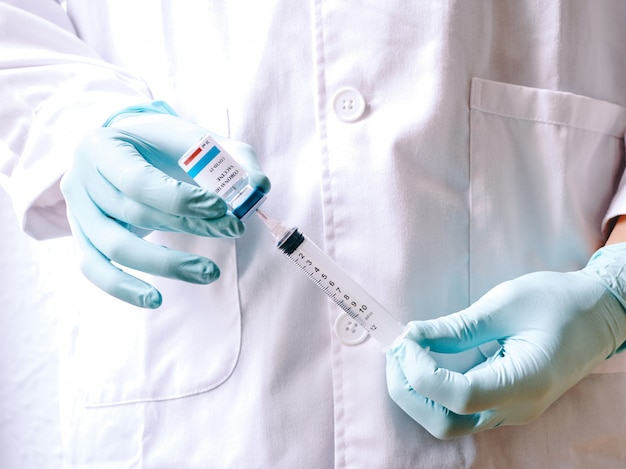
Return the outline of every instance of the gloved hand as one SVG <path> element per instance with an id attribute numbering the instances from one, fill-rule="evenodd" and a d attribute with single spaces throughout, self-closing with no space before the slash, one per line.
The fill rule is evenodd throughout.
<path id="1" fill-rule="evenodd" d="M 463 311 L 433 320 L 412 322 L 407 337 L 387 353 L 387 382 L 390 396 L 404 411 L 436 437 L 446 439 L 500 426 L 526 423 L 536 418 L 561 395 L 619 349 L 626 340 L 626 242 L 605 247 L 596 252 L 583 270 L 569 273 L 543 272 L 533 273 L 498 285 L 475 303 Z M 501 346 L 497 353 L 467 372 L 461 373 L 439 368 L 427 349 L 443 353 L 455 353 L 475 347 L 497 339 Z"/>
<path id="2" fill-rule="evenodd" d="M 72 166 L 61 180 L 61 188 L 66 201 L 71 229 L 83 257 L 81 268 L 86 277 L 101 289 L 122 300 L 141 307 L 155 308 L 161 305 L 161 293 L 151 285 L 118 268 L 113 262 L 141 272 L 202 284 L 209 283 L 219 277 L 219 269 L 210 259 L 152 244 L 141 238 L 153 230 L 180 232 L 213 237 L 235 237 L 243 234 L 244 226 L 235 216 L 228 212 L 226 203 L 211 191 L 198 187 L 176 162 L 180 156 L 209 132 L 176 116 L 173 110 L 162 101 L 125 109 L 110 118 L 102 129 L 97 129 L 85 136 L 78 145 Z M 236 146 L 237 156 L 248 171 L 252 182 L 266 192 L 270 189 L 269 181 L 260 170 L 255 153 L 249 145 L 231 141 Z"/>

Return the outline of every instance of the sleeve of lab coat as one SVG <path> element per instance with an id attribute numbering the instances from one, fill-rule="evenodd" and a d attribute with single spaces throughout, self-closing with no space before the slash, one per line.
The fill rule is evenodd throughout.
<path id="1" fill-rule="evenodd" d="M 24 231 L 35 238 L 42 239 L 60 236 L 70 233 L 65 214 L 65 204 L 59 188 L 59 180 L 70 161 L 76 144 L 87 129 L 100 126 L 109 115 L 121 108 L 151 99 L 151 93 L 145 82 L 123 69 L 104 61 L 80 39 L 64 9 L 55 0 L 40 0 L 29 2 L 14 0 L 0 2 L 0 181 L 11 196 L 16 213 Z"/>

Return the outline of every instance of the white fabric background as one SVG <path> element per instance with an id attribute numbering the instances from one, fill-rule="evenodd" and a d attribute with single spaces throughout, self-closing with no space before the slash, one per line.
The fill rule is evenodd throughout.
<path id="1" fill-rule="evenodd" d="M 67 238 L 43 242 L 34 241 L 20 231 L 7 195 L 0 188 L 0 405 L 0 468 L 53 469 L 61 467 L 61 454 L 57 391 L 57 347 L 55 333 L 56 320 L 54 287 L 57 282 L 68 281 L 64 271 L 68 269 L 67 255 L 71 250 L 71 240 Z"/>

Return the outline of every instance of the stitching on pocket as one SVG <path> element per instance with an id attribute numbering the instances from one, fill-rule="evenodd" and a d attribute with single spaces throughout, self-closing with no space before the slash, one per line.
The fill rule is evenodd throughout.
<path id="1" fill-rule="evenodd" d="M 616 104 L 570 93 L 529 87 L 486 80 L 473 77 L 470 101 L 470 109 L 504 117 L 567 127 L 611 136 L 622 139 L 626 130 L 626 109 Z M 513 112 L 504 112 L 499 109 L 513 110 Z"/>
<path id="2" fill-rule="evenodd" d="M 550 125 L 563 126 L 579 130 L 586 131 L 619 139 L 623 138 L 622 136 L 614 135 L 610 133 L 600 131 L 583 127 L 570 124 L 570 123 L 554 120 L 527 117 L 519 115 L 503 113 L 490 110 L 476 106 L 471 109 L 506 118 L 510 118 L 520 120 Z"/>
<path id="3" fill-rule="evenodd" d="M 100 332 L 99 322 L 110 320 L 95 316 L 98 320 L 94 323 L 89 320 L 77 353 L 73 358 L 76 373 L 95 368 L 99 371 L 78 381 L 76 391 L 81 405 L 88 408 L 107 407 L 137 403 L 179 399 L 207 392 L 217 388 L 229 380 L 237 366 L 241 350 L 241 316 L 237 280 L 236 243 L 232 240 L 221 240 L 217 243 L 208 243 L 203 238 L 193 239 L 177 235 L 169 239 L 168 245 L 173 248 L 189 247 L 191 251 L 213 258 L 222 268 L 222 285 L 197 285 L 171 281 L 163 281 L 157 285 L 167 297 L 177 294 L 189 298 L 195 295 L 196 303 L 190 304 L 190 299 L 178 301 L 160 319 L 155 315 L 148 315 L 143 319 L 139 316 L 129 329 L 130 333 L 136 330 L 152 340 L 121 340 L 122 350 L 111 360 L 105 350 L 98 349 L 100 342 L 93 344 L 90 340 L 94 334 L 100 335 L 108 348 L 108 337 L 116 332 L 107 327 L 104 337 Z M 117 315 L 125 322 L 125 312 L 135 312 L 122 304 Z M 104 369 L 97 367 L 89 360 L 94 357 L 106 363 Z M 127 354 L 134 352 L 137 360 L 123 361 Z M 185 324 L 170 330 L 181 317 L 185 318 Z M 203 332 L 186 337 L 190 327 Z M 211 303 L 211 308 L 196 308 L 195 304 Z M 141 359 L 140 354 L 150 354 L 151 358 L 148 363 Z M 212 296 L 223 289 L 224 295 Z M 190 241 L 197 242 L 197 246 L 189 246 Z M 214 323 L 219 318 L 219 326 Z"/>

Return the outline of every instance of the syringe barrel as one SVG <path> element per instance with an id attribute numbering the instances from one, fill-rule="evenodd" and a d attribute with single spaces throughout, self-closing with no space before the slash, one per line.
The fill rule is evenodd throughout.
<path id="1" fill-rule="evenodd" d="M 318 247 L 301 233 L 295 227 L 278 242 L 278 248 L 285 254 L 330 298 L 358 323 L 387 350 L 397 339 L 403 335 L 405 327 L 399 322 L 395 318 Z"/>

